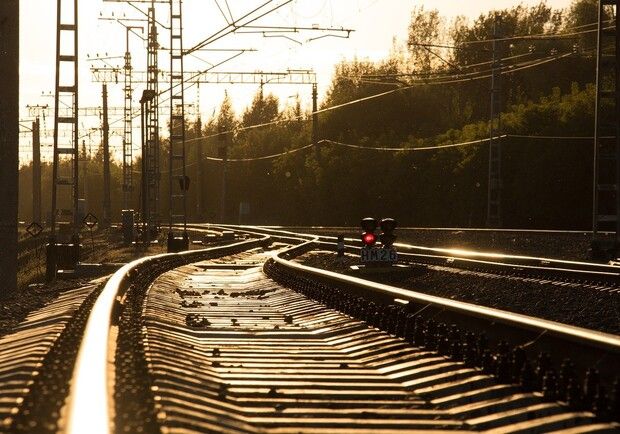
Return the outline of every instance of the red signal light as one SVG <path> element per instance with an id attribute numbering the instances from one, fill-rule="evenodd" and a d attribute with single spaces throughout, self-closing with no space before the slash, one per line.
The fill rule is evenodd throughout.
<path id="1" fill-rule="evenodd" d="M 365 245 L 370 246 L 374 245 L 376 243 L 377 237 L 374 233 L 370 232 L 369 232 L 362 234 L 362 241 Z"/>

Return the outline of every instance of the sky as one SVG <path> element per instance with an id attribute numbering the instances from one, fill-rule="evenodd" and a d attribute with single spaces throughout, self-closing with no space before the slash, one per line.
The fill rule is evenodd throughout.
<path id="1" fill-rule="evenodd" d="M 518 4 L 517 0 L 485 0 L 456 2 L 452 0 L 294 0 L 285 6 L 253 23 L 273 26 L 326 27 L 354 29 L 349 38 L 331 36 L 312 41 L 308 39 L 323 35 L 343 35 L 337 32 L 304 32 L 288 34 L 294 41 L 281 37 L 265 37 L 261 34 L 231 34 L 208 47 L 222 49 L 254 49 L 214 69 L 220 71 L 282 71 L 288 69 L 312 69 L 317 73 L 319 100 L 323 98 L 329 87 L 334 67 L 340 61 L 353 58 L 379 60 L 387 56 L 394 40 L 405 41 L 411 11 L 417 6 L 437 10 L 449 20 L 460 14 L 471 19 L 490 10 L 508 7 Z M 56 0 L 21 0 L 21 79 L 20 88 L 22 124 L 27 128 L 33 120 L 25 105 L 53 105 L 55 54 Z M 80 107 L 101 107 L 101 84 L 91 82 L 90 66 L 106 66 L 102 61 L 88 62 L 86 58 L 113 57 L 105 61 L 114 66 L 122 66 L 123 59 L 114 57 L 124 55 L 126 30 L 117 22 L 98 18 L 142 18 L 140 12 L 123 2 L 105 2 L 101 0 L 79 0 Z M 226 26 L 227 22 L 214 0 L 184 0 L 184 46 L 189 48 Z M 259 88 L 255 85 L 237 84 L 195 86 L 186 91 L 185 101 L 199 106 L 203 120 L 213 115 L 221 103 L 225 92 L 229 94 L 237 113 L 241 114 Z M 282 107 L 299 94 L 304 109 L 309 110 L 311 106 L 311 86 L 267 85 L 264 90 L 278 96 Z M 185 71 L 204 69 L 231 56 L 233 52 L 211 51 L 185 57 Z M 224 14 L 238 19 L 266 0 L 228 0 L 229 13 L 224 0 L 218 0 Z M 98 117 L 80 118 L 83 139 L 87 147 L 96 149 L 100 141 Z M 132 34 L 129 44 L 135 70 L 146 70 L 146 50 L 144 42 Z M 123 124 L 111 115 L 113 158 L 118 158 L 121 142 L 120 129 Z M 123 107 L 122 84 L 109 84 L 109 106 Z M 23 133 L 20 145 L 22 162 L 31 159 L 31 137 Z M 169 20 L 169 6 L 160 4 L 157 8 L 158 18 L 166 25 Z M 51 134 L 43 135 L 43 159 L 51 155 Z M 547 0 L 547 4 L 556 8 L 568 7 L 572 0 Z M 53 125 L 53 114 L 44 118 L 42 128 L 51 132 Z M 159 61 L 161 69 L 169 69 L 169 57 L 162 51 Z M 162 28 L 160 35 L 162 45 L 169 46 L 169 33 Z M 143 88 L 136 84 L 134 99 L 136 106 Z M 522 0 L 522 4 L 536 4 L 539 0 Z M 136 130 L 133 143 L 136 148 L 139 136 Z M 286 0 L 274 0 L 274 6 Z M 145 11 L 144 4 L 135 3 Z M 131 25 L 145 25 L 133 21 Z M 68 5 L 71 0 L 62 0 Z"/>

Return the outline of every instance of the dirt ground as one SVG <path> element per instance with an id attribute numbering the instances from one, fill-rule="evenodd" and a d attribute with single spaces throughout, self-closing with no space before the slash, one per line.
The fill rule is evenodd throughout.
<path id="1" fill-rule="evenodd" d="M 14 293 L 0 294 L 0 336 L 7 334 L 31 312 L 42 307 L 57 297 L 65 291 L 85 285 L 99 276 L 67 278 L 50 283 L 44 283 L 45 277 L 45 265 L 46 259 L 44 241 L 36 242 L 26 235 L 19 239 L 24 248 L 20 250 L 18 280 L 19 289 Z M 81 235 L 81 263 L 101 263 L 116 264 L 128 262 L 148 254 L 152 255 L 166 252 L 165 234 L 162 234 L 158 244 L 151 245 L 148 250 L 141 246 L 127 246 L 123 244 L 122 235 L 118 229 L 113 228 L 102 230 L 93 231 L 92 238 L 90 231 L 83 231 Z M 198 248 L 202 246 L 190 246 L 190 248 Z M 110 273 L 110 267 L 105 272 Z"/>

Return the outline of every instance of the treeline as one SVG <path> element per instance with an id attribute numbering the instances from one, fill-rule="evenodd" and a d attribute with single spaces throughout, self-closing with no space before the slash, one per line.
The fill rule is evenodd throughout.
<path id="1" fill-rule="evenodd" d="M 590 137 L 593 132 L 597 0 L 578 0 L 565 10 L 554 10 L 543 2 L 533 7 L 519 6 L 482 15 L 472 22 L 461 18 L 448 22 L 434 10 L 414 9 L 407 41 L 396 41 L 390 55 L 381 63 L 355 59 L 337 65 L 331 86 L 320 107 L 326 109 L 353 101 L 363 101 L 319 113 L 319 138 L 360 146 L 353 148 L 327 142 L 298 152 L 287 153 L 312 143 L 312 118 L 301 110 L 299 101 L 282 108 L 276 96 L 258 93 L 246 111 L 236 115 L 226 97 L 217 115 L 200 125 L 188 125 L 188 174 L 191 179 L 188 214 L 191 220 L 276 224 L 356 225 L 361 215 L 394 216 L 404 225 L 435 226 L 485 226 L 488 162 L 488 143 L 435 150 L 378 151 L 373 148 L 416 148 L 464 142 L 489 137 L 490 75 L 494 37 L 502 37 L 496 48 L 503 56 L 502 102 L 503 160 L 503 223 L 504 227 L 586 229 L 590 225 L 592 162 L 592 140 L 519 137 L 514 136 Z M 89 209 L 99 215 L 102 201 L 100 155 L 85 161 Z M 21 172 L 21 218 L 27 220 L 30 212 L 31 167 L 26 165 Z M 118 219 L 121 206 L 121 170 L 116 163 L 112 171 L 113 216 Z M 165 162 L 162 168 L 161 197 L 162 221 L 167 215 L 168 183 Z M 51 169 L 43 168 L 44 210 L 49 209 Z M 266 160 L 218 162 L 225 147 L 231 161 L 283 154 Z M 161 162 L 167 161 L 167 149 L 163 142 Z M 137 209 L 139 191 L 134 192 L 134 205 Z M 133 185 L 140 185 L 137 172 Z M 227 191 L 222 211 L 222 193 Z M 386 92 L 382 97 L 363 100 Z M 537 38 L 517 38 L 535 34 Z"/>

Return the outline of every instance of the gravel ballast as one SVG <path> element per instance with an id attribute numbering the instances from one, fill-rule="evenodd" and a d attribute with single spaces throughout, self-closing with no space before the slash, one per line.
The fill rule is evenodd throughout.
<path id="1" fill-rule="evenodd" d="M 589 288 L 585 288 L 578 284 L 544 281 L 485 273 L 480 273 L 444 267 L 429 266 L 416 273 L 377 274 L 358 276 L 363 278 L 419 292 L 505 310 L 614 334 L 620 334 L 620 294 Z M 342 262 L 337 261 L 334 253 L 324 251 L 307 253 L 296 260 L 306 265 L 342 273 L 349 272 L 349 267 L 360 263 L 356 257 L 347 255 Z"/>
<path id="2" fill-rule="evenodd" d="M 397 228 L 395 232 L 397 236 L 397 242 L 426 247 L 468 249 L 477 251 L 550 258 L 580 261 L 593 261 L 591 253 L 592 234 L 587 232 L 535 231 L 507 230 L 444 229 Z M 342 234 L 349 238 L 359 239 L 361 232 L 361 228 L 334 228 L 296 227 L 287 229 L 293 231 L 319 235 L 336 236 Z"/>

